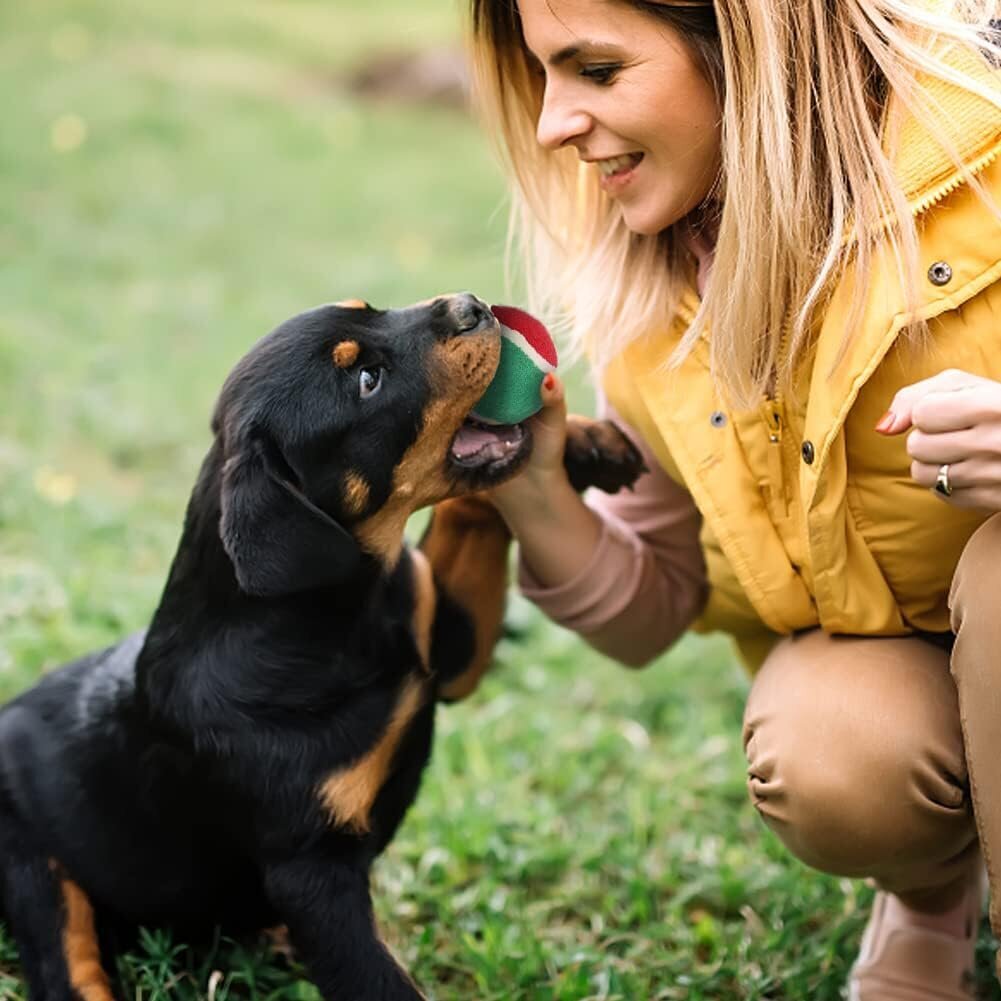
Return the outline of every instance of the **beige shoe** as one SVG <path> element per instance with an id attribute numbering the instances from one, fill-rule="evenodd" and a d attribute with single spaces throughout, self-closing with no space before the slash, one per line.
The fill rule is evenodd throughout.
<path id="1" fill-rule="evenodd" d="M 979 869 L 976 878 L 972 879 L 966 894 L 967 915 L 966 934 L 962 937 L 901 923 L 888 908 L 889 894 L 882 892 L 877 893 L 858 957 L 849 977 L 849 1001 L 970 1001 L 974 996 L 974 955 L 980 918 L 982 913 L 983 882 Z"/>

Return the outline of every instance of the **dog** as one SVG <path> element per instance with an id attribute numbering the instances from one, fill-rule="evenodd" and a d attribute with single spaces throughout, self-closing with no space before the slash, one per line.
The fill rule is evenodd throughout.
<path id="1" fill-rule="evenodd" d="M 377 310 L 358 300 L 318 307 L 289 319 L 257 343 L 226 378 L 212 420 L 213 441 L 197 478 L 162 598 L 147 629 L 48 674 L 0 710 L 0 897 L 33 1001 L 111 1001 L 115 995 L 108 965 L 132 929 L 166 925 L 194 942 L 219 927 L 234 935 L 285 925 L 292 946 L 325 999 L 418 999 L 420 991 L 377 936 L 369 891 L 369 867 L 393 835 L 415 795 L 431 749 L 435 702 L 467 696 L 487 667 L 502 623 L 510 535 L 482 492 L 515 474 L 529 456 L 532 438 L 524 427 L 485 427 L 467 418 L 497 369 L 500 327 L 484 303 L 464 292 L 393 310 Z M 613 425 L 576 419 L 570 425 L 565 463 L 574 486 L 628 487 L 643 468 L 637 451 Z M 404 526 L 412 511 L 436 504 L 418 548 L 404 545 Z"/>

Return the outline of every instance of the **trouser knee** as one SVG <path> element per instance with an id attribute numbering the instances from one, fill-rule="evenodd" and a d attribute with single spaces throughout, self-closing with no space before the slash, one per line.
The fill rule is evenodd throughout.
<path id="1" fill-rule="evenodd" d="M 763 819 L 799 859 L 815 868 L 838 875 L 871 877 L 907 892 L 946 884 L 958 874 L 958 861 L 976 840 L 968 801 L 962 739 L 946 654 L 919 640 L 830 638 L 818 631 L 779 644 L 754 682 L 745 715 L 744 734 L 751 798 Z"/>

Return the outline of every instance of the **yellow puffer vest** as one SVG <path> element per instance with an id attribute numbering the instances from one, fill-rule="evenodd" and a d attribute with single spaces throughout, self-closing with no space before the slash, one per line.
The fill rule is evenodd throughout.
<path id="1" fill-rule="evenodd" d="M 900 635 L 917 630 L 946 631 L 949 627 L 947 600 L 951 578 L 965 542 L 987 514 L 953 508 L 910 479 L 905 437 L 885 438 L 872 430 L 899 388 L 953 367 L 1001 380 L 1001 227 L 945 153 L 912 119 L 905 121 L 896 169 L 918 221 L 923 279 L 917 311 L 908 313 L 889 247 L 864 279 L 869 288 L 861 325 L 846 355 L 838 361 L 854 274 L 844 276 L 822 318 L 814 360 L 792 397 L 768 400 L 753 412 L 728 412 L 717 400 L 710 377 L 708 343 L 704 338 L 680 367 L 669 371 L 664 364 L 699 306 L 692 291 L 671 328 L 635 340 L 605 371 L 604 390 L 617 411 L 642 435 L 667 472 L 689 490 L 703 516 L 702 540 L 712 592 L 697 628 L 730 632 L 751 668 L 758 666 L 777 636 L 817 625 L 834 634 Z M 964 163 L 1001 206 L 1001 114 L 983 100 L 937 82 L 932 88 L 956 129 L 952 137 Z M 919 316 L 929 321 L 931 336 L 921 343 L 900 331 Z"/>

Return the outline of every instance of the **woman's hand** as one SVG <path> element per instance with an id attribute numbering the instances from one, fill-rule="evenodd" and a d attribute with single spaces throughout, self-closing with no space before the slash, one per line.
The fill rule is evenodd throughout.
<path id="1" fill-rule="evenodd" d="M 554 374 L 545 376 L 541 391 L 543 409 L 528 422 L 534 440 L 532 453 L 523 470 L 509 481 L 489 491 L 488 495 L 519 542 L 522 562 L 530 569 L 538 584 L 544 587 L 557 587 L 575 579 L 590 562 L 601 535 L 600 519 L 583 501 L 572 486 L 564 466 L 567 418 L 564 386 Z"/>
<path id="2" fill-rule="evenodd" d="M 952 492 L 948 497 L 936 489 L 941 499 L 957 507 L 1001 511 L 1001 383 L 955 369 L 951 369 L 901 389 L 876 427 L 881 434 L 894 435 L 909 431 L 906 450 L 912 459 L 911 476 L 918 484 L 935 489 L 942 468 Z"/>
<path id="3" fill-rule="evenodd" d="M 524 468 L 512 479 L 491 490 L 489 496 L 501 511 L 522 501 L 536 502 L 539 497 L 545 494 L 551 482 L 566 478 L 563 461 L 566 442 L 567 409 L 564 385 L 558 377 L 551 373 L 545 376 L 540 391 L 543 408 L 527 422 L 533 439 L 532 453 Z"/>

